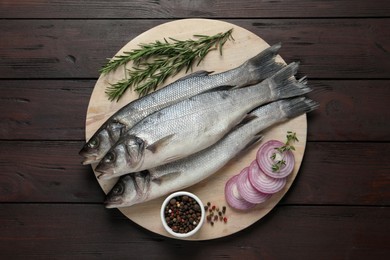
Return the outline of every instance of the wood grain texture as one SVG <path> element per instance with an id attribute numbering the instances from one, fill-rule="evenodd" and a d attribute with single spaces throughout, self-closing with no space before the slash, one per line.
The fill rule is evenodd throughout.
<path id="1" fill-rule="evenodd" d="M 0 173 L 0 202 L 70 202 L 74 203 L 81 202 L 101 202 L 104 198 L 103 194 L 98 185 L 94 185 L 96 181 L 92 171 L 90 168 L 82 166 L 78 153 L 81 143 L 79 142 L 54 142 L 12 141 L 10 142 L 0 142 L 0 150 L 3 151 L 0 161 L 2 171 Z"/>
<path id="2" fill-rule="evenodd" d="M 309 129 L 308 134 L 308 140 L 325 141 L 390 141 L 390 123 L 388 119 L 390 116 L 390 111 L 386 108 L 390 94 L 390 81 L 384 80 L 366 80 L 362 81 L 352 80 L 309 80 L 309 85 L 315 90 L 307 95 L 320 103 L 320 108 L 312 113 L 308 114 Z"/>
<path id="3" fill-rule="evenodd" d="M 204 202 L 212 199 L 217 205 L 225 205 L 230 210 L 233 219 L 228 227 L 211 229 L 204 226 L 195 235 L 182 239 L 187 240 L 208 240 L 230 235 L 244 229 L 268 214 L 279 202 L 288 191 L 295 178 L 300 167 L 306 144 L 307 128 L 306 114 L 279 124 L 264 132 L 263 142 L 270 140 L 284 140 L 287 132 L 292 128 L 300 142 L 295 145 L 295 165 L 282 190 L 274 195 L 268 200 L 245 214 L 245 218 L 241 218 L 242 212 L 233 209 L 226 204 L 224 188 L 229 178 L 237 174 L 245 167 L 249 166 L 255 157 L 260 143 L 248 151 L 235 158 L 215 172 L 204 181 L 197 180 L 196 184 L 188 187 L 182 185 L 176 188 L 167 190 L 155 200 L 149 201 L 120 210 L 123 214 L 136 223 L 149 230 L 162 235 L 171 236 L 159 225 L 160 217 L 159 211 L 164 198 L 174 191 L 184 190 L 194 193 Z M 137 47 L 140 43 L 153 42 L 168 35 L 176 39 L 187 39 L 194 35 L 204 34 L 209 35 L 214 35 L 220 32 L 225 32 L 232 28 L 235 33 L 234 41 L 226 42 L 222 56 L 217 52 L 210 52 L 198 67 L 200 70 L 211 71 L 217 73 L 236 68 L 252 57 L 265 50 L 269 45 L 262 39 L 253 33 L 231 23 L 208 19 L 186 19 L 172 22 L 168 22 L 155 27 L 143 33 L 129 42 L 119 50 L 116 55 L 120 55 Z M 116 104 L 108 100 L 105 92 L 110 82 L 122 80 L 126 76 L 124 70 L 119 69 L 113 73 L 99 77 L 89 102 L 86 121 L 86 140 L 90 139 L 95 132 L 107 119 L 111 115 L 117 111 L 126 104 L 138 97 L 135 93 L 126 93 Z M 98 180 L 101 187 L 107 194 L 119 178 L 114 178 L 109 180 Z M 185 72 L 176 74 L 174 79 L 167 80 L 166 84 L 186 76 Z M 276 57 L 277 62 L 283 62 L 282 58 Z M 129 69 L 134 65 L 128 64 L 125 68 Z M 221 136 L 215 135 L 215 139 Z M 96 164 L 91 167 L 96 168 Z"/>
<path id="4" fill-rule="evenodd" d="M 19 139 L 38 140 L 85 140 L 85 119 L 90 96 L 96 81 L 90 80 L 2 80 L 0 86 L 0 113 L 0 139 L 7 140 Z M 390 113 L 387 107 L 388 99 L 390 95 L 389 80 L 309 80 L 309 85 L 315 90 L 307 96 L 321 103 L 320 108 L 308 115 L 308 141 L 390 141 Z M 302 72 L 298 73 L 303 76 Z"/>
<path id="5" fill-rule="evenodd" d="M 286 199 L 285 203 L 310 204 L 312 202 L 321 204 L 356 205 L 356 201 L 360 205 L 378 205 L 389 206 L 390 200 L 390 166 L 387 162 L 390 158 L 390 156 L 386 153 L 390 152 L 390 143 L 359 143 L 337 142 L 327 142 L 325 143 L 309 143 L 306 150 L 301 170 L 294 186 Z M 337 198 L 344 198 L 340 200 Z"/>
<path id="6" fill-rule="evenodd" d="M 107 20 L 5 20 L 0 25 L 2 36 L 0 46 L 0 78 L 97 78 L 99 68 L 123 46 L 132 39 L 141 33 L 157 25 L 167 22 L 166 20 Z M 312 78 L 376 79 L 385 79 L 390 77 L 390 60 L 388 56 L 390 48 L 390 35 L 382 32 L 383 28 L 390 28 L 390 19 L 379 18 L 379 19 L 250 19 L 225 20 L 249 30 L 271 44 L 282 42 L 283 46 L 279 53 L 288 62 L 301 60 L 301 72 Z"/>
<path id="7" fill-rule="evenodd" d="M 7 0 L 1 0 L 0 18 L 44 18 L 48 19 L 53 18 L 96 18 L 100 19 L 121 18 L 139 19 L 140 18 L 184 18 L 182 17 L 224 18 L 229 17 L 256 18 L 273 17 L 271 18 L 290 17 L 302 18 L 307 17 L 366 17 L 389 16 L 390 8 L 388 1 L 384 0 L 371 1 L 359 0 L 343 0 L 339 1 L 321 0 L 316 1 L 304 0 L 271 1 L 269 0 L 249 0 L 244 2 L 225 0 L 217 0 L 213 1 L 203 0 L 192 1 L 188 0 L 154 0 L 112 1 L 96 0 L 85 2 L 81 2 L 76 0 L 46 1 L 38 0 L 34 1 L 22 0 L 17 1 Z"/>
<path id="8" fill-rule="evenodd" d="M 0 139 L 55 140 L 72 140 L 83 138 L 85 132 L 84 127 L 85 117 L 85 113 L 79 113 L 87 110 L 89 98 L 92 92 L 92 88 L 95 83 L 94 81 L 72 80 L 51 81 L 33 80 L 17 80 L 7 81 L 7 80 L 0 83 L 0 116 Z"/>
<path id="9" fill-rule="evenodd" d="M 389 48 L 390 2 L 386 0 L 371 1 L 361 0 L 296 0 L 200 1 L 152 0 L 114 1 L 94 0 L 89 1 L 63 0 L 0 0 L 0 99 L 0 241 L 0 259 L 86 259 L 107 258 L 128 259 L 132 258 L 187 259 L 190 253 L 193 258 L 270 259 L 388 259 L 390 238 L 389 233 L 389 114 L 387 106 L 389 94 Z M 127 219 L 118 210 L 105 210 L 101 204 L 103 195 L 89 167 L 81 166 L 77 153 L 83 143 L 85 114 L 89 97 L 98 76 L 98 68 L 121 47 L 136 36 L 158 24 L 175 19 L 192 17 L 214 18 L 232 22 L 254 32 L 270 43 L 283 42 L 281 54 L 287 61 L 302 60 L 300 73 L 309 75 L 309 83 L 317 89 L 328 88 L 324 91 L 308 95 L 321 102 L 321 108 L 308 116 L 308 145 L 299 176 L 278 207 L 259 222 L 232 236 L 203 243 L 172 240 L 147 231 Z"/>
<path id="10" fill-rule="evenodd" d="M 390 206 L 390 196 L 388 187 L 390 183 L 389 168 L 390 143 L 348 142 L 308 142 L 300 171 L 290 190 L 280 204 L 285 205 L 331 205 L 371 205 Z M 82 142 L 34 141 L 1 141 L 0 146 L 0 151 L 5 151 L 0 158 L 1 171 L 0 176 L 0 203 L 25 202 L 42 203 L 57 202 L 80 203 L 103 203 L 104 195 L 96 181 L 93 172 L 89 166 L 83 166 L 77 153 L 82 146 Z"/>
<path id="11" fill-rule="evenodd" d="M 288 259 L 292 257 L 299 259 L 372 259 L 386 259 L 390 251 L 387 243 L 390 239 L 388 221 L 390 214 L 389 208 L 353 207 L 308 207 L 283 206 L 277 207 L 271 214 L 243 232 L 229 237 L 203 242 L 192 242 L 169 239 L 146 231 L 135 225 L 115 210 L 106 210 L 99 205 L 89 205 L 45 204 L 41 205 L 27 204 L 0 204 L 0 224 L 1 228 L 0 239 L 0 251 L 3 258 L 21 259 L 26 257 L 41 258 L 61 258 L 84 259 L 106 258 L 115 259 L 121 258 L 132 259 L 180 259 L 187 258 L 190 251 L 192 259 L 240 258 L 253 259 Z"/>

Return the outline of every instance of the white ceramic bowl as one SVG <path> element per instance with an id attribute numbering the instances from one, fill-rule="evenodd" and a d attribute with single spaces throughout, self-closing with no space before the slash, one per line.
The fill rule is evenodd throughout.
<path id="1" fill-rule="evenodd" d="M 188 237 L 193 235 L 200 230 L 204 222 L 205 215 L 205 211 L 204 206 L 200 199 L 195 195 L 192 193 L 184 191 L 180 191 L 173 193 L 166 198 L 163 203 L 161 207 L 160 214 L 162 223 L 166 231 L 173 236 L 177 237 L 182 238 Z M 186 195 L 196 200 L 196 201 L 199 205 L 201 210 L 201 217 L 200 221 L 196 227 L 194 229 L 187 233 L 179 233 L 175 232 L 170 228 L 166 222 L 165 217 L 165 209 L 166 205 L 170 202 L 171 199 L 179 196 L 183 196 Z"/>

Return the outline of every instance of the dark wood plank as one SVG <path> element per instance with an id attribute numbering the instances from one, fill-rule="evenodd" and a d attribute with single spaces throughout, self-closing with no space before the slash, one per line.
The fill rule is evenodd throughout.
<path id="1" fill-rule="evenodd" d="M 282 203 L 305 204 L 333 204 L 346 205 L 350 204 L 357 205 L 390 205 L 390 192 L 389 188 L 390 182 L 390 154 L 390 143 L 362 143 L 325 142 L 321 143 L 308 143 L 305 152 L 302 165 L 295 182 Z"/>
<path id="2" fill-rule="evenodd" d="M 313 92 L 307 96 L 320 103 L 319 109 L 313 112 L 308 114 L 308 140 L 313 141 L 357 141 L 361 140 L 368 141 L 390 141 L 390 113 L 387 107 L 388 99 L 390 96 L 390 81 L 386 80 L 367 80 L 363 81 L 351 80 L 309 80 L 309 85 L 313 88 Z"/>
<path id="3" fill-rule="evenodd" d="M 5 259 L 34 258 L 67 258 L 78 259 L 105 258 L 116 259 L 120 258 L 131 259 L 187 259 L 189 251 L 195 259 L 240 258 L 255 259 L 387 259 L 390 252 L 388 245 L 390 239 L 388 221 L 390 217 L 390 210 L 386 208 L 354 207 L 278 207 L 263 219 L 243 231 L 225 238 L 208 241 L 195 242 L 175 240 L 151 233 L 137 226 L 115 210 L 107 210 L 99 205 L 46 204 L 42 205 L 26 204 L 19 205 L 9 204 L 0 204 L 0 225 L 2 229 L 0 236 L 0 256 Z"/>
<path id="4" fill-rule="evenodd" d="M 88 103 L 96 80 L 31 80 L 2 80 L 0 86 L 0 108 L 2 112 L 0 116 L 0 139 L 7 140 L 19 139 L 50 140 L 85 140 L 85 120 Z M 308 115 L 308 140 L 316 141 L 390 141 L 390 113 L 387 107 L 388 99 L 390 95 L 389 80 L 367 80 L 363 81 L 351 80 L 308 80 L 314 91 L 308 96 L 321 103 L 320 108 Z"/>
<path id="5" fill-rule="evenodd" d="M 387 0 L 371 1 L 357 0 L 359 1 L 347 0 L 337 1 L 321 0 L 317 1 L 303 0 L 295 1 L 291 0 L 287 1 L 263 1 L 251 0 L 243 2 L 237 1 L 220 0 L 210 1 L 205 0 L 189 1 L 144 1 L 140 0 L 130 1 L 113 1 L 95 0 L 86 2 L 82 1 L 36 1 L 32 2 L 27 0 L 15 1 L 3 1 L 0 15 L 1 18 L 97 18 L 101 19 L 108 18 L 170 18 L 203 17 L 209 18 L 232 17 L 258 18 L 263 17 L 339 17 L 361 17 L 388 16 L 390 11 L 390 6 Z"/>
<path id="6" fill-rule="evenodd" d="M 69 80 L 60 81 L 24 80 L 17 80 L 13 81 L 1 81 L 0 92 L 0 109 L 2 112 L 0 116 L 0 139 L 52 139 L 56 140 L 85 139 L 85 119 L 89 101 L 95 82 L 79 80 L 75 81 Z"/>
<path id="7" fill-rule="evenodd" d="M 295 182 L 282 203 L 287 204 L 303 204 L 377 205 L 390 206 L 390 192 L 388 188 L 390 183 L 390 155 L 390 143 L 348 143 L 338 142 L 334 143 L 322 142 L 317 143 L 308 142 L 302 166 Z M 78 152 L 82 145 L 82 142 L 14 142 L 0 142 L 0 150 L 8 152 L 2 154 L 0 161 L 2 168 L 0 183 L 0 202 L 70 202 L 103 203 L 104 195 L 96 181 L 90 166 L 82 166 Z"/>
<path id="8" fill-rule="evenodd" d="M 168 21 L 166 20 L 64 20 L 4 20 L 0 25 L 2 36 L 0 43 L 0 78 L 97 78 L 99 69 L 105 62 L 107 57 L 111 57 L 131 39 L 150 28 Z M 280 52 L 283 58 L 288 62 L 298 60 L 302 62 L 301 70 L 311 78 L 388 78 L 390 74 L 390 61 L 388 54 L 390 47 L 390 37 L 385 28 L 390 28 L 390 19 L 248 19 L 228 20 L 255 33 L 271 44 L 281 41 L 284 45 Z"/>
<path id="9" fill-rule="evenodd" d="M 0 4 L 0 112 L 0 259 L 106 259 L 185 259 L 189 258 L 210 259 L 224 258 L 273 259 L 387 259 L 390 254 L 390 193 L 389 189 L 390 115 L 387 105 L 390 94 L 390 33 L 390 2 L 386 0 L 371 1 L 361 0 L 231 1 L 227 0 L 171 1 L 162 0 L 106 1 L 101 0 L 81 1 L 2 0 Z M 281 54 L 286 61 L 301 60 L 300 75 L 308 75 L 310 84 L 316 91 L 308 95 L 321 103 L 321 107 L 309 115 L 308 144 L 301 169 L 291 189 L 271 213 L 247 229 L 225 238 L 202 242 L 188 242 L 169 239 L 145 230 L 126 218 L 117 210 L 106 210 L 102 204 L 104 197 L 90 167 L 81 165 L 78 152 L 83 144 L 85 113 L 101 65 L 131 39 L 152 27 L 165 22 L 188 17 L 223 19 L 248 29 L 270 43 L 283 42 Z"/>
<path id="10" fill-rule="evenodd" d="M 0 161 L 1 168 L 0 189 L 0 202 L 97 202 L 101 203 L 104 199 L 104 194 L 97 182 L 90 166 L 82 166 L 78 152 L 81 148 L 82 144 L 79 142 L 34 142 L 23 141 L 19 142 L 0 142 L 2 154 Z"/>

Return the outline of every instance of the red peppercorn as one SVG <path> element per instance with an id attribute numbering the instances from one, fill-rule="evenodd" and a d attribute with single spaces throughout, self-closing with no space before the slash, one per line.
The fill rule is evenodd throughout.
<path id="1" fill-rule="evenodd" d="M 168 225 L 174 232 L 179 233 L 186 233 L 194 229 L 200 222 L 201 214 L 200 212 L 201 208 L 197 202 L 191 198 L 187 196 L 179 196 L 172 199 L 168 204 L 165 210 L 166 221 Z M 190 218 L 193 220 L 189 222 Z"/>

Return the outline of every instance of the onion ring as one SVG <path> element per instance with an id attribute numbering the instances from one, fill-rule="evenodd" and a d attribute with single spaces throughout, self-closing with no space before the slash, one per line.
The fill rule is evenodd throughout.
<path id="1" fill-rule="evenodd" d="M 254 188 L 260 192 L 268 194 L 273 194 L 279 191 L 285 186 L 286 182 L 286 178 L 274 178 L 267 175 L 261 170 L 256 160 L 254 160 L 249 167 L 248 174 L 248 178 L 251 184 Z"/>
<path id="2" fill-rule="evenodd" d="M 288 176 L 293 170 L 295 165 L 295 159 L 293 153 L 290 151 L 286 151 L 281 154 L 275 149 L 284 146 L 284 143 L 276 140 L 270 140 L 262 145 L 257 152 L 256 159 L 259 166 L 262 171 L 269 176 L 275 178 L 284 178 Z M 273 171 L 272 166 L 277 162 L 271 158 L 274 153 L 281 155 L 283 160 L 285 161 L 285 165 L 281 166 L 279 171 Z"/>
<path id="3" fill-rule="evenodd" d="M 266 194 L 254 188 L 249 180 L 248 176 L 249 168 L 245 167 L 238 176 L 237 183 L 237 188 L 239 193 L 243 199 L 251 203 L 257 204 L 262 203 L 269 199 L 271 196 L 271 194 Z M 254 163 L 257 165 L 257 162 Z"/>
<path id="4" fill-rule="evenodd" d="M 230 178 L 227 182 L 225 186 L 225 198 L 227 203 L 233 208 L 239 210 L 247 210 L 253 208 L 256 204 L 251 203 L 243 199 L 241 195 L 240 195 L 238 191 L 237 186 L 238 175 L 234 175 L 234 176 Z"/>

